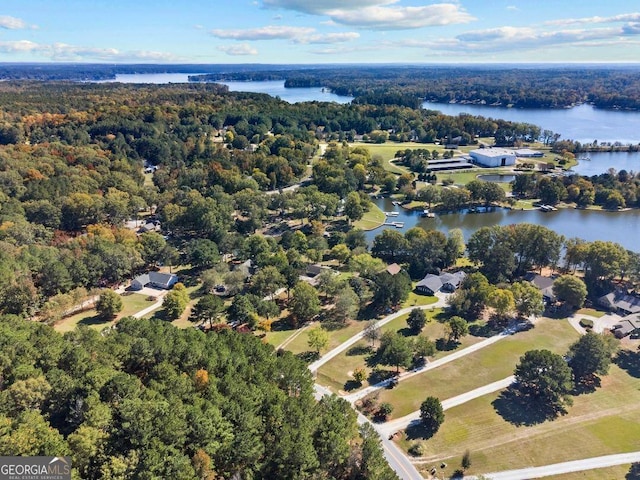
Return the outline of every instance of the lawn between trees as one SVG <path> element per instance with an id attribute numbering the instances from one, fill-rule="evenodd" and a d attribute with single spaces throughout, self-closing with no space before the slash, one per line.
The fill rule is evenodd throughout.
<path id="1" fill-rule="evenodd" d="M 442 401 L 505 378 L 513 374 L 513 370 L 519 359 L 526 351 L 533 349 L 548 349 L 556 353 L 563 353 L 580 336 L 566 320 L 554 320 L 540 317 L 533 328 L 524 332 L 519 332 L 462 358 L 399 383 L 393 390 L 383 389 L 378 392 L 378 403 L 390 402 L 394 407 L 393 418 L 398 418 L 418 410 L 425 396 L 435 396 Z"/>
<path id="2" fill-rule="evenodd" d="M 544 465 L 605 455 L 637 451 L 640 447 L 640 378 L 635 371 L 626 371 L 612 364 L 609 375 L 602 377 L 602 385 L 595 392 L 573 397 L 574 404 L 568 410 L 567 414 L 551 421 L 529 425 L 508 420 L 507 407 L 501 403 L 499 392 L 484 396 L 446 411 L 446 418 L 439 431 L 428 441 L 417 440 L 406 435 L 401 436 L 399 443 L 406 451 L 418 441 L 421 445 L 424 463 L 419 466 L 425 475 L 431 466 L 444 462 L 448 465 L 444 472 L 446 476 L 452 475 L 459 466 L 463 452 L 469 449 L 473 466 L 464 474 L 475 474 Z M 599 476 L 580 476 L 574 478 L 624 478 L 624 473 L 620 476 L 606 476 L 607 470 L 594 470 Z M 628 472 L 629 466 L 613 469 L 617 471 Z M 526 420 L 526 411 L 520 411 L 521 416 Z M 572 477 L 558 476 L 563 479 Z"/>

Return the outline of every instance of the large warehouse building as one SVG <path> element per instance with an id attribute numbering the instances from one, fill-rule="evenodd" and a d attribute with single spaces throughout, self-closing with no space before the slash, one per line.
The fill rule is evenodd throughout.
<path id="1" fill-rule="evenodd" d="M 516 160 L 516 155 L 514 151 L 502 148 L 484 148 L 470 151 L 469 154 L 473 158 L 474 162 L 482 166 L 489 167 L 496 167 L 514 165 Z"/>

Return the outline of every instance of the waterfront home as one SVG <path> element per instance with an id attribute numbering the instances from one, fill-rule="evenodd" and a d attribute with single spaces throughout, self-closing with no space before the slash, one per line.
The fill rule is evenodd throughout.
<path id="1" fill-rule="evenodd" d="M 624 315 L 628 315 L 638 313 L 640 313 L 640 297 L 636 295 L 626 293 L 620 290 L 616 290 L 601 297 L 597 300 L 598 304 L 614 312 Z"/>
<path id="2" fill-rule="evenodd" d="M 417 292 L 429 295 L 434 295 L 437 291 L 450 292 L 454 292 L 459 286 L 466 276 L 466 275 L 462 270 L 454 273 L 443 273 L 439 275 L 431 274 L 427 274 L 421 281 L 417 283 L 415 288 Z"/>

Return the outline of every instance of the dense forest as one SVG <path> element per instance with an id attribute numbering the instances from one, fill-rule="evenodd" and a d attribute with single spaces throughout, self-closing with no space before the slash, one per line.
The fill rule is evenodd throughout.
<path id="1" fill-rule="evenodd" d="M 314 401 L 312 378 L 304 363 L 288 353 L 277 353 L 254 336 L 227 331 L 205 334 L 194 329 L 180 330 L 162 321 L 122 320 L 117 329 L 102 335 L 87 327 L 62 336 L 45 325 L 0 316 L 0 455 L 71 455 L 76 479 L 211 479 L 222 478 L 271 479 L 276 478 L 397 479 L 384 460 L 378 436 L 369 425 L 357 430 L 356 415 L 347 402 L 334 396 Z"/>
<path id="2" fill-rule="evenodd" d="M 191 76 L 191 80 L 255 80 L 285 78 L 285 87 L 325 87 L 337 94 L 354 96 L 356 101 L 377 104 L 392 104 L 414 106 L 422 101 L 483 104 L 521 108 L 563 108 L 582 103 L 591 103 L 600 108 L 617 108 L 635 110 L 640 109 L 640 72 L 632 67 L 606 68 L 592 67 L 547 67 L 503 66 L 481 67 L 469 66 L 461 67 L 439 66 L 353 66 L 352 68 L 332 67 L 289 71 L 245 72 Z"/>

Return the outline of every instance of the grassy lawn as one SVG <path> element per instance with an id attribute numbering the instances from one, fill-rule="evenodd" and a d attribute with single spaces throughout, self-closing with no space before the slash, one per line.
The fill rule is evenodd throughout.
<path id="1" fill-rule="evenodd" d="M 363 321 L 356 321 L 352 320 L 343 327 L 333 330 L 329 330 L 329 345 L 321 354 L 331 350 L 361 331 L 365 327 L 367 323 Z M 320 324 L 316 322 L 315 324 L 294 339 L 287 345 L 286 349 L 296 354 L 312 350 L 308 345 L 308 331 Z"/>
<path id="2" fill-rule="evenodd" d="M 402 308 L 414 306 L 422 306 L 434 304 L 438 301 L 437 297 L 418 294 L 413 290 L 408 294 L 409 295 L 406 301 L 402 304 Z M 415 281 L 412 287 L 415 287 Z"/>
<path id="3" fill-rule="evenodd" d="M 573 397 L 575 403 L 568 408 L 568 413 L 552 421 L 518 426 L 505 420 L 497 411 L 499 393 L 488 395 L 447 411 L 445 422 L 436 435 L 427 441 L 422 441 L 426 457 L 438 463 L 443 460 L 451 466 L 444 470 L 449 476 L 460 463 L 460 453 L 467 449 L 471 452 L 472 464 L 470 474 L 538 466 L 604 455 L 637 451 L 640 447 L 640 378 L 631 376 L 613 364 L 608 376 L 602 378 L 602 386 L 593 393 Z M 605 476 L 607 469 L 593 471 L 589 477 L 571 476 L 557 476 L 557 478 L 625 478 L 617 475 Z M 612 471 L 625 473 L 629 468 L 615 467 Z M 404 438 L 401 442 L 405 448 L 414 442 Z"/>
<path id="4" fill-rule="evenodd" d="M 298 331 L 299 330 L 293 329 L 283 330 L 267 332 L 266 333 L 264 338 L 265 342 L 277 347 Z"/>
<path id="5" fill-rule="evenodd" d="M 87 310 L 61 320 L 54 325 L 54 329 L 61 333 L 71 331 L 80 325 L 85 325 L 100 330 L 111 325 L 116 321 L 121 318 L 132 315 L 150 306 L 153 302 L 147 300 L 147 295 L 137 294 L 133 294 L 121 296 L 123 304 L 123 309 L 116 317 L 116 319 L 109 321 L 103 321 L 97 317 L 97 312 L 95 309 Z"/>
<path id="6" fill-rule="evenodd" d="M 624 479 L 625 475 L 629 473 L 631 466 L 630 464 L 626 465 L 622 465 L 611 467 L 564 474 L 562 475 L 556 475 L 545 477 L 545 480 L 592 480 L 615 479 Z M 629 477 L 633 479 L 638 477 Z"/>
<path id="7" fill-rule="evenodd" d="M 582 308 L 576 312 L 578 316 L 579 315 L 587 315 L 592 316 L 598 318 L 600 318 L 607 314 L 606 313 L 606 312 L 598 310 L 591 308 Z"/>
<path id="8" fill-rule="evenodd" d="M 353 223 L 354 228 L 358 228 L 362 230 L 371 230 L 379 227 L 384 223 L 386 218 L 382 210 L 376 205 L 372 203 L 370 206 L 369 211 L 364 213 L 363 218 Z"/>
<path id="9" fill-rule="evenodd" d="M 318 370 L 318 383 L 324 386 L 328 386 L 338 392 L 344 389 L 345 383 L 352 379 L 350 372 L 359 367 L 365 368 L 369 374 L 372 369 L 366 366 L 366 359 L 370 352 L 366 348 L 371 344 L 367 341 L 363 340 L 358 342 L 350 349 L 333 358 Z M 442 308 L 435 310 L 426 312 L 429 321 L 422 331 L 423 335 L 434 341 L 445 336 L 445 326 L 433 318 L 442 312 Z M 382 332 L 391 331 L 396 331 L 413 338 L 413 333 L 409 332 L 406 321 L 408 313 L 395 319 L 380 328 Z M 459 348 L 463 348 L 481 340 L 481 338 L 469 335 L 463 339 Z M 437 351 L 432 360 L 454 352 L 453 351 Z M 362 386 L 354 390 L 370 386 L 366 379 Z"/>
<path id="10" fill-rule="evenodd" d="M 394 407 L 394 417 L 401 417 L 419 409 L 422 401 L 429 395 L 445 400 L 504 378 L 512 374 L 519 359 L 526 351 L 534 349 L 548 349 L 556 353 L 564 354 L 570 344 L 580 336 L 567 321 L 561 320 L 540 319 L 535 328 L 525 332 L 520 332 L 452 362 L 402 382 L 392 390 L 381 390 L 378 402 L 390 402 Z"/>
<path id="11" fill-rule="evenodd" d="M 474 168 L 474 169 L 461 172 L 437 172 L 437 180 L 439 183 L 448 178 L 453 179 L 455 185 L 465 185 L 473 180 L 476 180 L 478 175 L 487 174 L 495 175 L 504 174 L 511 174 L 515 173 L 507 169 L 495 168 Z M 501 183 L 500 185 L 504 188 L 510 190 L 510 183 Z"/>

